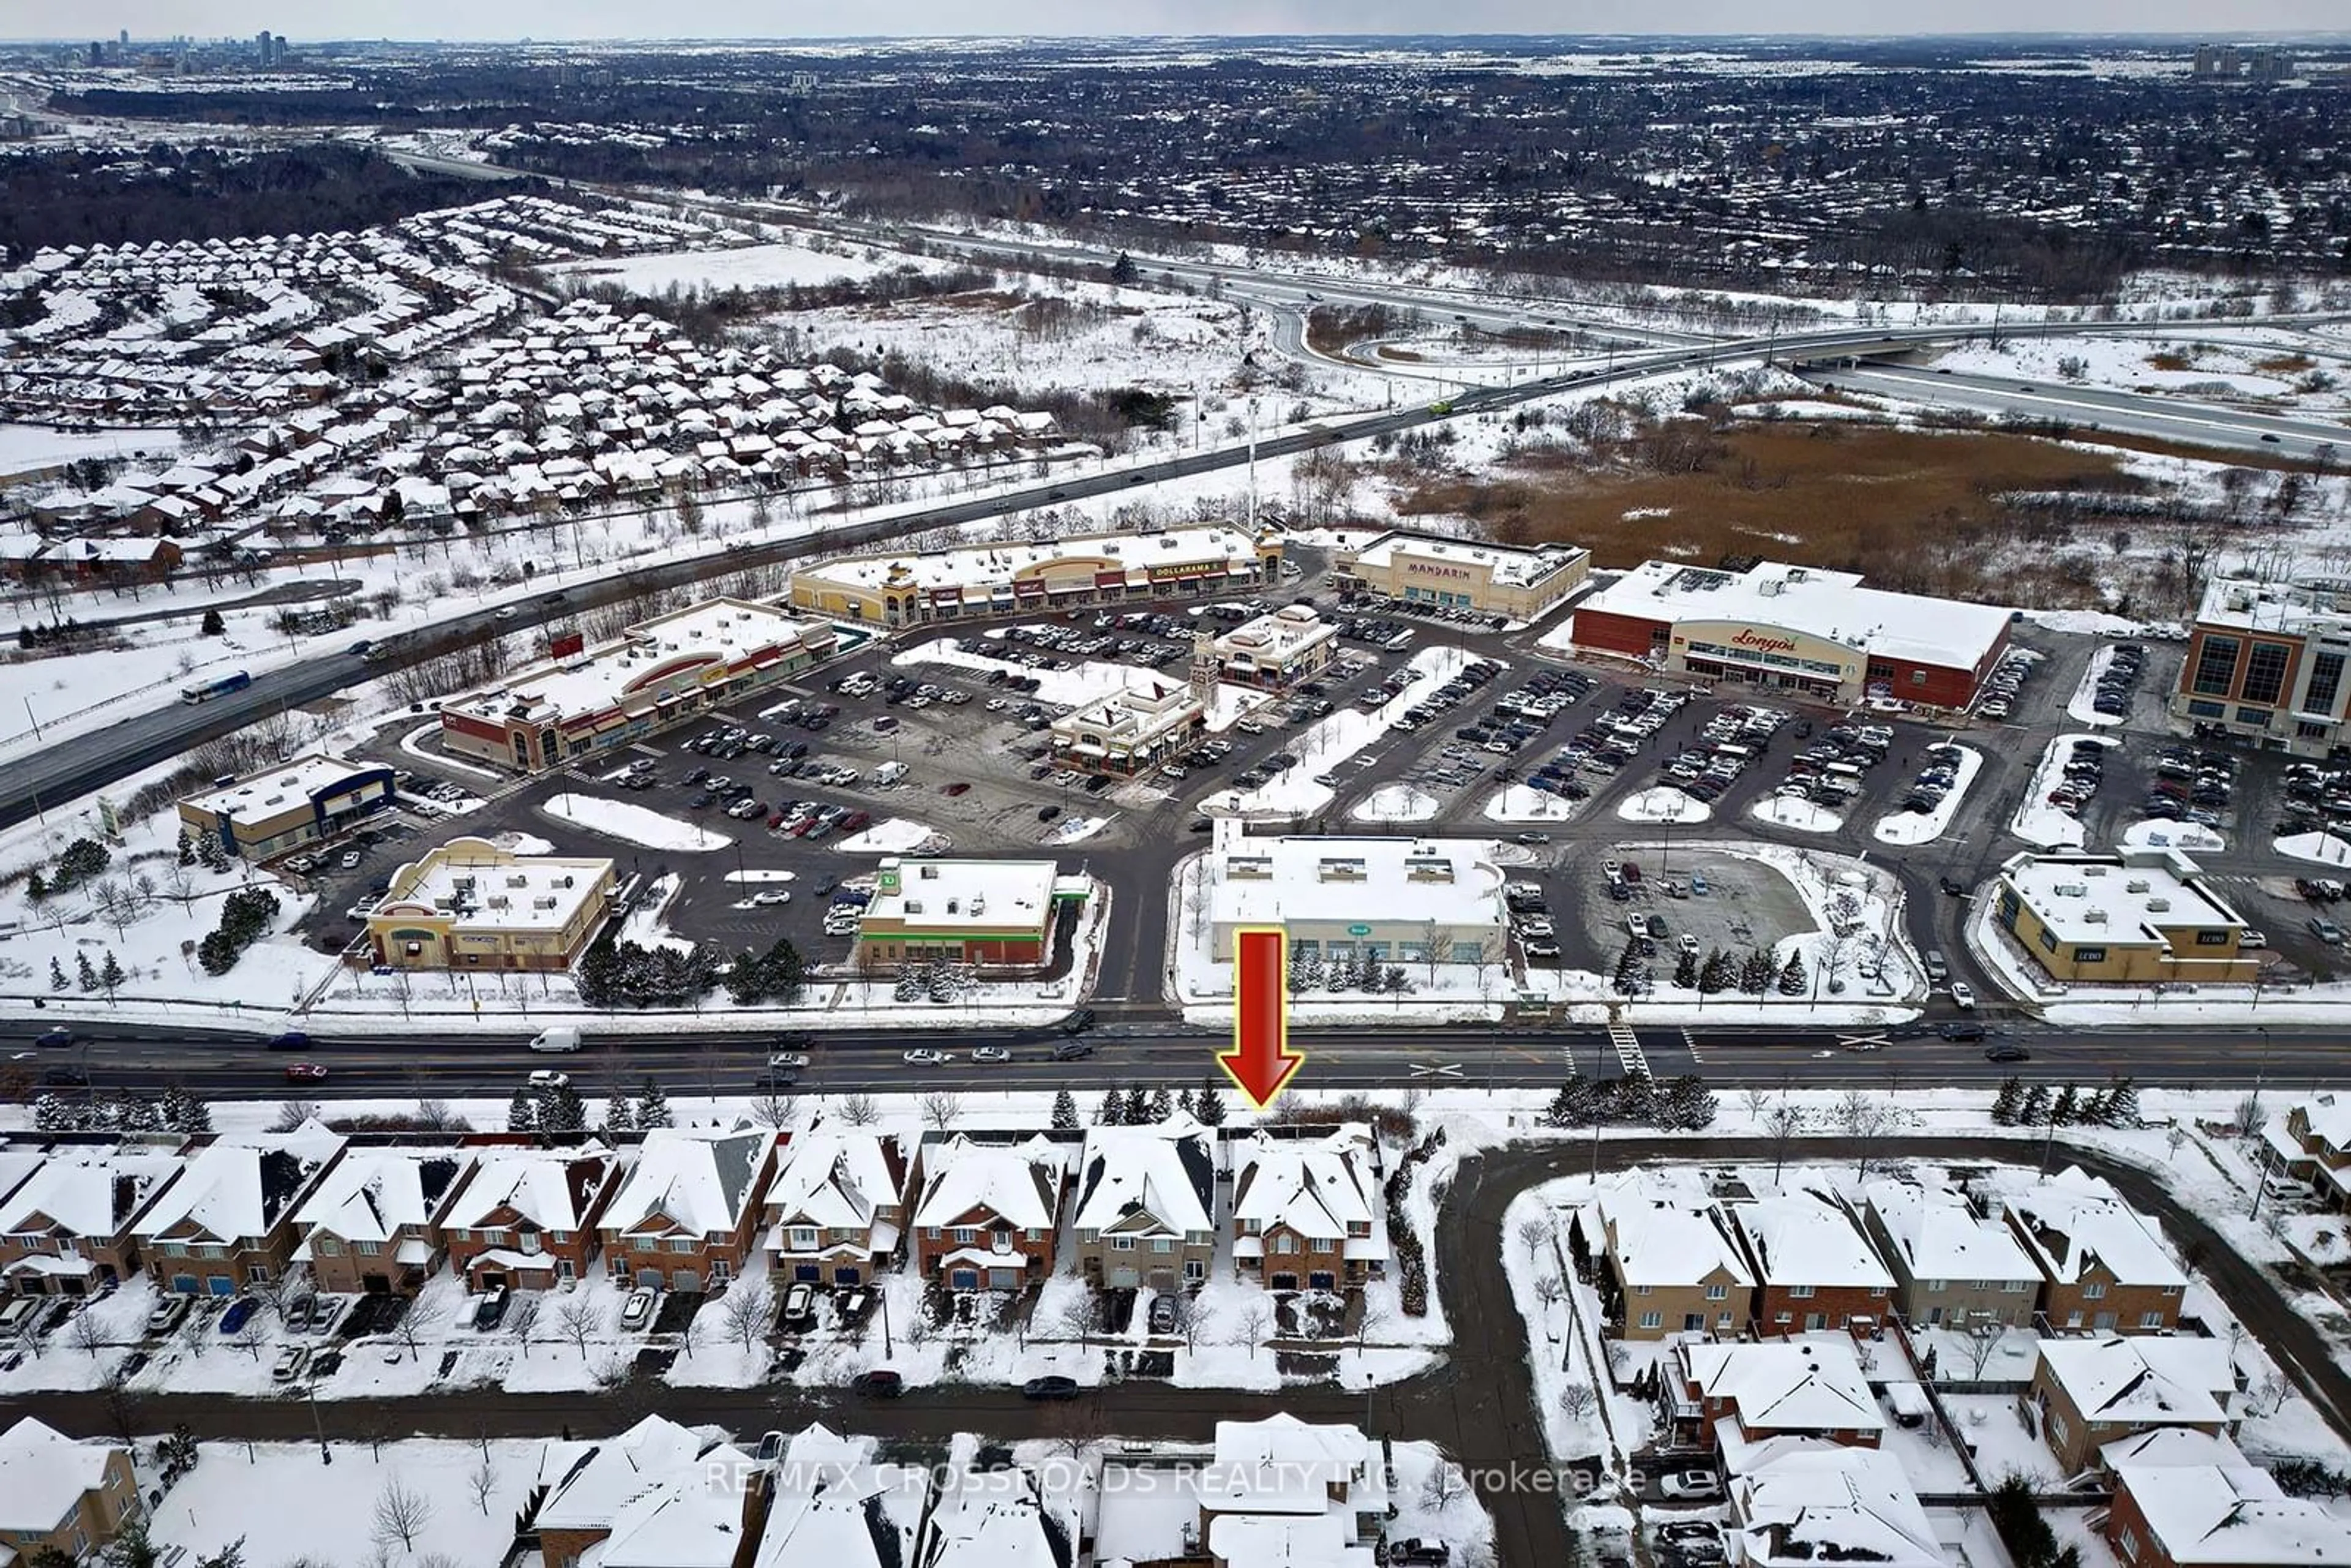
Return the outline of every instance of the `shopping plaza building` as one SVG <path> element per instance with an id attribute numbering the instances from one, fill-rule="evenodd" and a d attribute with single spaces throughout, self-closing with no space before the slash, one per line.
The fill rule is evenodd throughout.
<path id="1" fill-rule="evenodd" d="M 1278 538 L 1220 524 L 1147 533 L 1103 534 L 1031 541 L 1006 541 L 921 552 L 902 551 L 841 558 L 804 567 L 793 573 L 789 601 L 803 613 L 895 627 L 1127 602 L 1249 592 L 1278 582 L 1282 552 Z"/>

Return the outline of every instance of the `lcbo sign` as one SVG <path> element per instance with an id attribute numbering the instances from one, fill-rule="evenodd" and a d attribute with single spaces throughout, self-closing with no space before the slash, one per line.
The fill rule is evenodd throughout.
<path id="1" fill-rule="evenodd" d="M 1761 653 L 1793 653 L 1798 646 L 1796 641 L 1792 637 L 1763 633 L 1751 629 L 1742 629 L 1729 639 L 1731 645 Z"/>

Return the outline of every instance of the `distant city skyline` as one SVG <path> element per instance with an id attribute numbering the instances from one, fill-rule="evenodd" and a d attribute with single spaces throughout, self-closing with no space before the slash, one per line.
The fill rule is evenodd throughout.
<path id="1" fill-rule="evenodd" d="M 290 10 L 277 0 L 131 0 L 119 6 L 73 13 L 15 3 L 0 6 L 0 37 L 84 39 L 128 29 L 133 37 L 252 36 L 264 27 L 309 38 L 626 40 L 872 37 L 1025 37 L 1535 34 L 1547 36 L 1836 37 L 1976 36 L 2006 33 L 2241 37 L 2268 32 L 2343 35 L 2347 20 L 2342 0 L 2242 0 L 2225 7 L 2180 0 L 1919 0 L 1897 8 L 1877 0 L 1796 0 L 1761 16 L 1750 0 L 1583 0 L 1563 7 L 1552 0 L 1468 0 L 1437 9 L 1400 0 L 1201 0 L 1178 5 L 1159 0 L 1118 8 L 1108 30 L 1103 7 L 1082 0 L 906 1 L 885 15 L 864 14 L 858 20 L 891 23 L 887 34 L 846 34 L 840 12 L 824 16 L 828 26 L 778 31 L 778 8 L 755 0 L 705 0 L 652 11 L 634 0 L 517 0 L 495 7 L 465 0 L 319 0 Z M 87 30 L 69 31 L 68 14 Z"/>

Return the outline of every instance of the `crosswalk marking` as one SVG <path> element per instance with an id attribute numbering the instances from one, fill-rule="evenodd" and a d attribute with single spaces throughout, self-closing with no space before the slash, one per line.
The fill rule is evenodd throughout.
<path id="1" fill-rule="evenodd" d="M 1705 1059 L 1693 1034 L 1687 1027 L 1684 1026 L 1680 1031 L 1685 1047 L 1692 1061 L 1702 1063 Z"/>
<path id="2" fill-rule="evenodd" d="M 1610 1040 L 1626 1074 L 1648 1075 L 1648 1067 L 1637 1037 L 1630 1027 L 1620 1020 L 1613 1020 L 1607 1025 Z"/>

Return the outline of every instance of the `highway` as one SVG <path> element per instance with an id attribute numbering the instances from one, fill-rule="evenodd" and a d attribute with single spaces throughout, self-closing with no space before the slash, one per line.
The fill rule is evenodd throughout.
<path id="1" fill-rule="evenodd" d="M 2351 440 L 2351 428 L 2319 419 L 2245 412 L 2148 394 L 1907 366 L 1876 365 L 1812 372 L 1810 378 L 1823 387 L 1979 412 L 1999 417 L 2058 421 L 2099 431 L 2302 460 L 2341 457 Z"/>
<path id="2" fill-rule="evenodd" d="M 298 1054 L 271 1051 L 252 1033 L 78 1023 L 76 1047 L 36 1049 L 34 1023 L 19 1022 L 1 1042 L 12 1065 L 35 1071 L 69 1063 L 88 1071 L 93 1088 L 156 1091 L 174 1082 L 214 1100 L 368 1097 L 504 1098 L 534 1069 L 567 1071 L 591 1098 L 651 1076 L 674 1093 L 755 1094 L 768 1090 L 769 1030 L 727 1030 L 721 1014 L 694 1033 L 602 1033 L 589 1023 L 580 1053 L 530 1053 L 535 1024 L 510 1013 L 487 1030 L 387 1020 L 383 1033 L 314 1036 Z M 1659 1080 L 1696 1072 L 1718 1088 L 1991 1086 L 2010 1075 L 2089 1086 L 2126 1074 L 2145 1085 L 2198 1086 L 2213 1082 L 2218 1061 L 2294 1092 L 2351 1082 L 2338 1037 L 2317 1028 L 2078 1030 L 1994 1023 L 1994 1042 L 2026 1046 L 2032 1060 L 2013 1066 L 1987 1060 L 1985 1044 L 1879 1029 L 1708 1028 L 1702 1024 L 1635 1030 L 1643 1061 Z M 1216 1071 L 1215 1054 L 1229 1044 L 1229 1033 L 1144 1013 L 1110 1018 L 1086 1037 L 1096 1054 L 1072 1062 L 1050 1059 L 1056 1035 L 981 1023 L 938 1035 L 872 1029 L 822 1031 L 795 1087 L 806 1092 L 1033 1092 L 1193 1083 Z M 1296 1030 L 1291 1040 L 1308 1058 L 1295 1082 L 1310 1089 L 1552 1088 L 1572 1071 L 1600 1078 L 1621 1074 L 1625 1061 L 1603 1030 L 1504 1025 Z M 935 1043 L 953 1052 L 948 1063 L 920 1068 L 901 1060 L 908 1046 Z M 289 1084 L 285 1068 L 297 1061 L 327 1068 L 325 1082 Z M 1014 1060 L 992 1065 L 969 1060 L 972 1047 L 1002 1043 Z"/>

